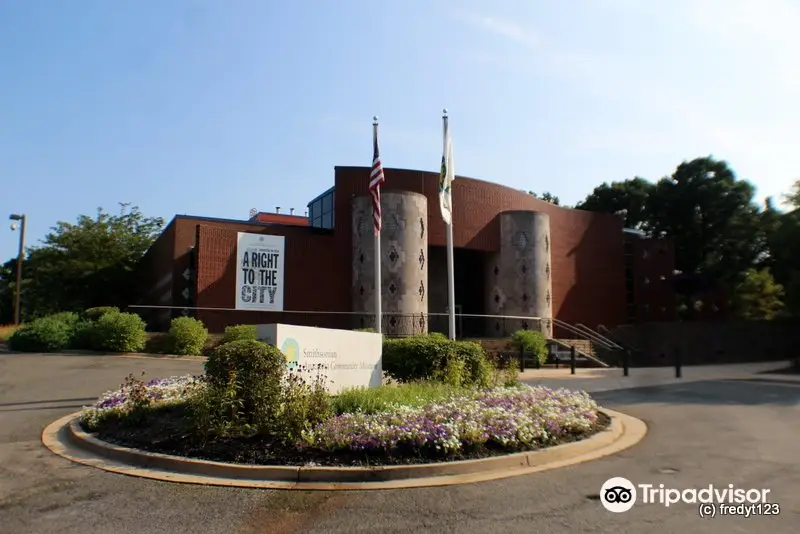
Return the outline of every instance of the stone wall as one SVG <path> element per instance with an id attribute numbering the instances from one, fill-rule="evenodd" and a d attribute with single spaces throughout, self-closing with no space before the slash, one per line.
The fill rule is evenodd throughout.
<path id="1" fill-rule="evenodd" d="M 383 227 L 381 234 L 381 260 L 383 332 L 390 335 L 408 335 L 427 332 L 428 290 L 427 199 L 423 194 L 401 191 L 383 191 L 381 200 Z M 370 195 L 353 198 L 352 217 L 352 245 L 353 249 L 352 274 L 352 307 L 354 312 L 366 312 L 358 317 L 357 327 L 374 327 L 374 299 L 375 291 L 374 268 L 374 235 L 372 215 L 372 201 Z"/>
<path id="2" fill-rule="evenodd" d="M 541 318 L 542 320 L 502 320 L 490 321 L 488 336 L 507 336 L 519 329 L 538 329 L 548 337 L 552 337 L 552 283 L 549 215 L 532 211 L 509 211 L 500 214 L 500 251 L 490 255 L 487 262 L 485 306 L 488 315 L 498 315 Z"/>

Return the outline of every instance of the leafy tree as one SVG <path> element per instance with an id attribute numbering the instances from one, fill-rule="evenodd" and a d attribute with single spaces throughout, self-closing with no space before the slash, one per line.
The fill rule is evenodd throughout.
<path id="1" fill-rule="evenodd" d="M 133 298 L 134 270 L 138 262 L 163 228 L 164 219 L 145 217 L 136 206 L 121 204 L 119 214 L 106 213 L 100 207 L 95 217 L 80 215 L 75 223 L 59 222 L 43 240 L 41 245 L 28 250 L 23 268 L 23 284 L 24 306 L 30 316 L 40 316 L 59 311 L 79 311 L 89 307 L 105 305 L 124 306 Z M 8 284 L 1 284 L 0 295 L 8 288 Z M 3 282 L 6 277 L 0 272 Z"/>
<path id="2" fill-rule="evenodd" d="M 755 188 L 747 181 L 738 180 L 725 161 L 717 161 L 709 157 L 681 163 L 671 177 L 660 179 L 645 204 L 650 232 L 674 237 L 676 245 L 676 269 L 686 273 L 702 273 L 724 283 L 730 288 L 738 283 L 743 273 L 765 253 L 765 245 L 760 237 L 760 210 L 753 202 Z"/>
<path id="3" fill-rule="evenodd" d="M 5 324 L 10 324 L 13 320 L 13 302 L 16 280 L 16 271 L 17 263 L 15 257 L 0 265 L 0 325 Z"/>
<path id="4" fill-rule="evenodd" d="M 734 313 L 742 319 L 755 320 L 770 320 L 775 318 L 784 311 L 784 287 L 777 283 L 768 269 L 755 270 L 751 268 L 745 272 L 733 295 L 733 305 Z"/>
<path id="5" fill-rule="evenodd" d="M 769 266 L 777 282 L 783 285 L 786 295 L 784 301 L 789 312 L 795 316 L 800 316 L 800 198 L 796 198 L 800 190 L 800 180 L 794 186 L 795 193 L 786 196 L 793 210 L 786 213 L 774 212 L 763 226 L 766 237 L 768 253 L 765 265 Z"/>
<path id="6" fill-rule="evenodd" d="M 794 209 L 800 209 L 800 180 L 798 180 L 793 184 L 792 191 L 784 196 L 787 203 Z"/>
<path id="7" fill-rule="evenodd" d="M 544 192 L 541 196 L 532 191 L 527 192 L 536 198 L 551 203 L 555 205 L 560 205 L 560 200 L 558 196 L 553 195 L 549 192 Z"/>
<path id="8" fill-rule="evenodd" d="M 620 182 L 604 183 L 594 189 L 592 193 L 582 202 L 576 205 L 576 209 L 608 213 L 617 213 L 624 217 L 624 226 L 646 231 L 651 218 L 646 205 L 649 197 L 655 188 L 654 184 L 640 177 Z"/>

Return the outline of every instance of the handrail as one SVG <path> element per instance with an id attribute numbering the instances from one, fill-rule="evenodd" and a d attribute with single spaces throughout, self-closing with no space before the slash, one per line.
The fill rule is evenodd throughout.
<path id="1" fill-rule="evenodd" d="M 614 334 L 608 328 L 601 324 L 599 324 L 597 329 L 598 331 L 602 330 L 606 332 L 609 339 L 613 339 L 610 337 Z M 634 345 L 626 342 L 627 348 L 631 349 L 635 351 L 640 351 L 640 349 Z"/>
<path id="2" fill-rule="evenodd" d="M 592 329 L 580 323 L 576 323 L 576 327 L 583 329 L 589 333 L 598 337 L 603 340 L 609 345 L 611 349 L 616 350 L 624 350 L 624 347 L 617 343 L 611 339 Z"/>
<path id="3" fill-rule="evenodd" d="M 604 347 L 610 350 L 618 350 L 614 345 L 610 345 L 595 333 L 585 332 L 575 326 L 555 318 L 553 318 L 554 324 L 571 332 L 580 335 L 588 337 L 590 341 L 594 341 Z"/>

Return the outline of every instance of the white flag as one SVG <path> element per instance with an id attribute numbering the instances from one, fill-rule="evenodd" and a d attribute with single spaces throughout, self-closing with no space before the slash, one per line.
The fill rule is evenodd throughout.
<path id="1" fill-rule="evenodd" d="M 445 127 L 444 136 L 444 144 L 440 175 L 439 184 L 439 192 L 440 206 L 442 217 L 446 224 L 452 224 L 452 183 L 455 177 L 454 168 L 453 147 L 449 132 L 449 128 Z"/>

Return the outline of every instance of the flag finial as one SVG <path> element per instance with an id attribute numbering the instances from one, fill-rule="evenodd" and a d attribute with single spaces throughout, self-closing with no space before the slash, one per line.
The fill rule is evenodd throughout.
<path id="1" fill-rule="evenodd" d="M 448 111 L 445 107 L 443 110 L 443 118 L 447 118 L 448 112 Z"/>
<path id="2" fill-rule="evenodd" d="M 377 116 L 373 116 L 373 125 L 377 125 L 378 123 L 379 117 Z"/>

